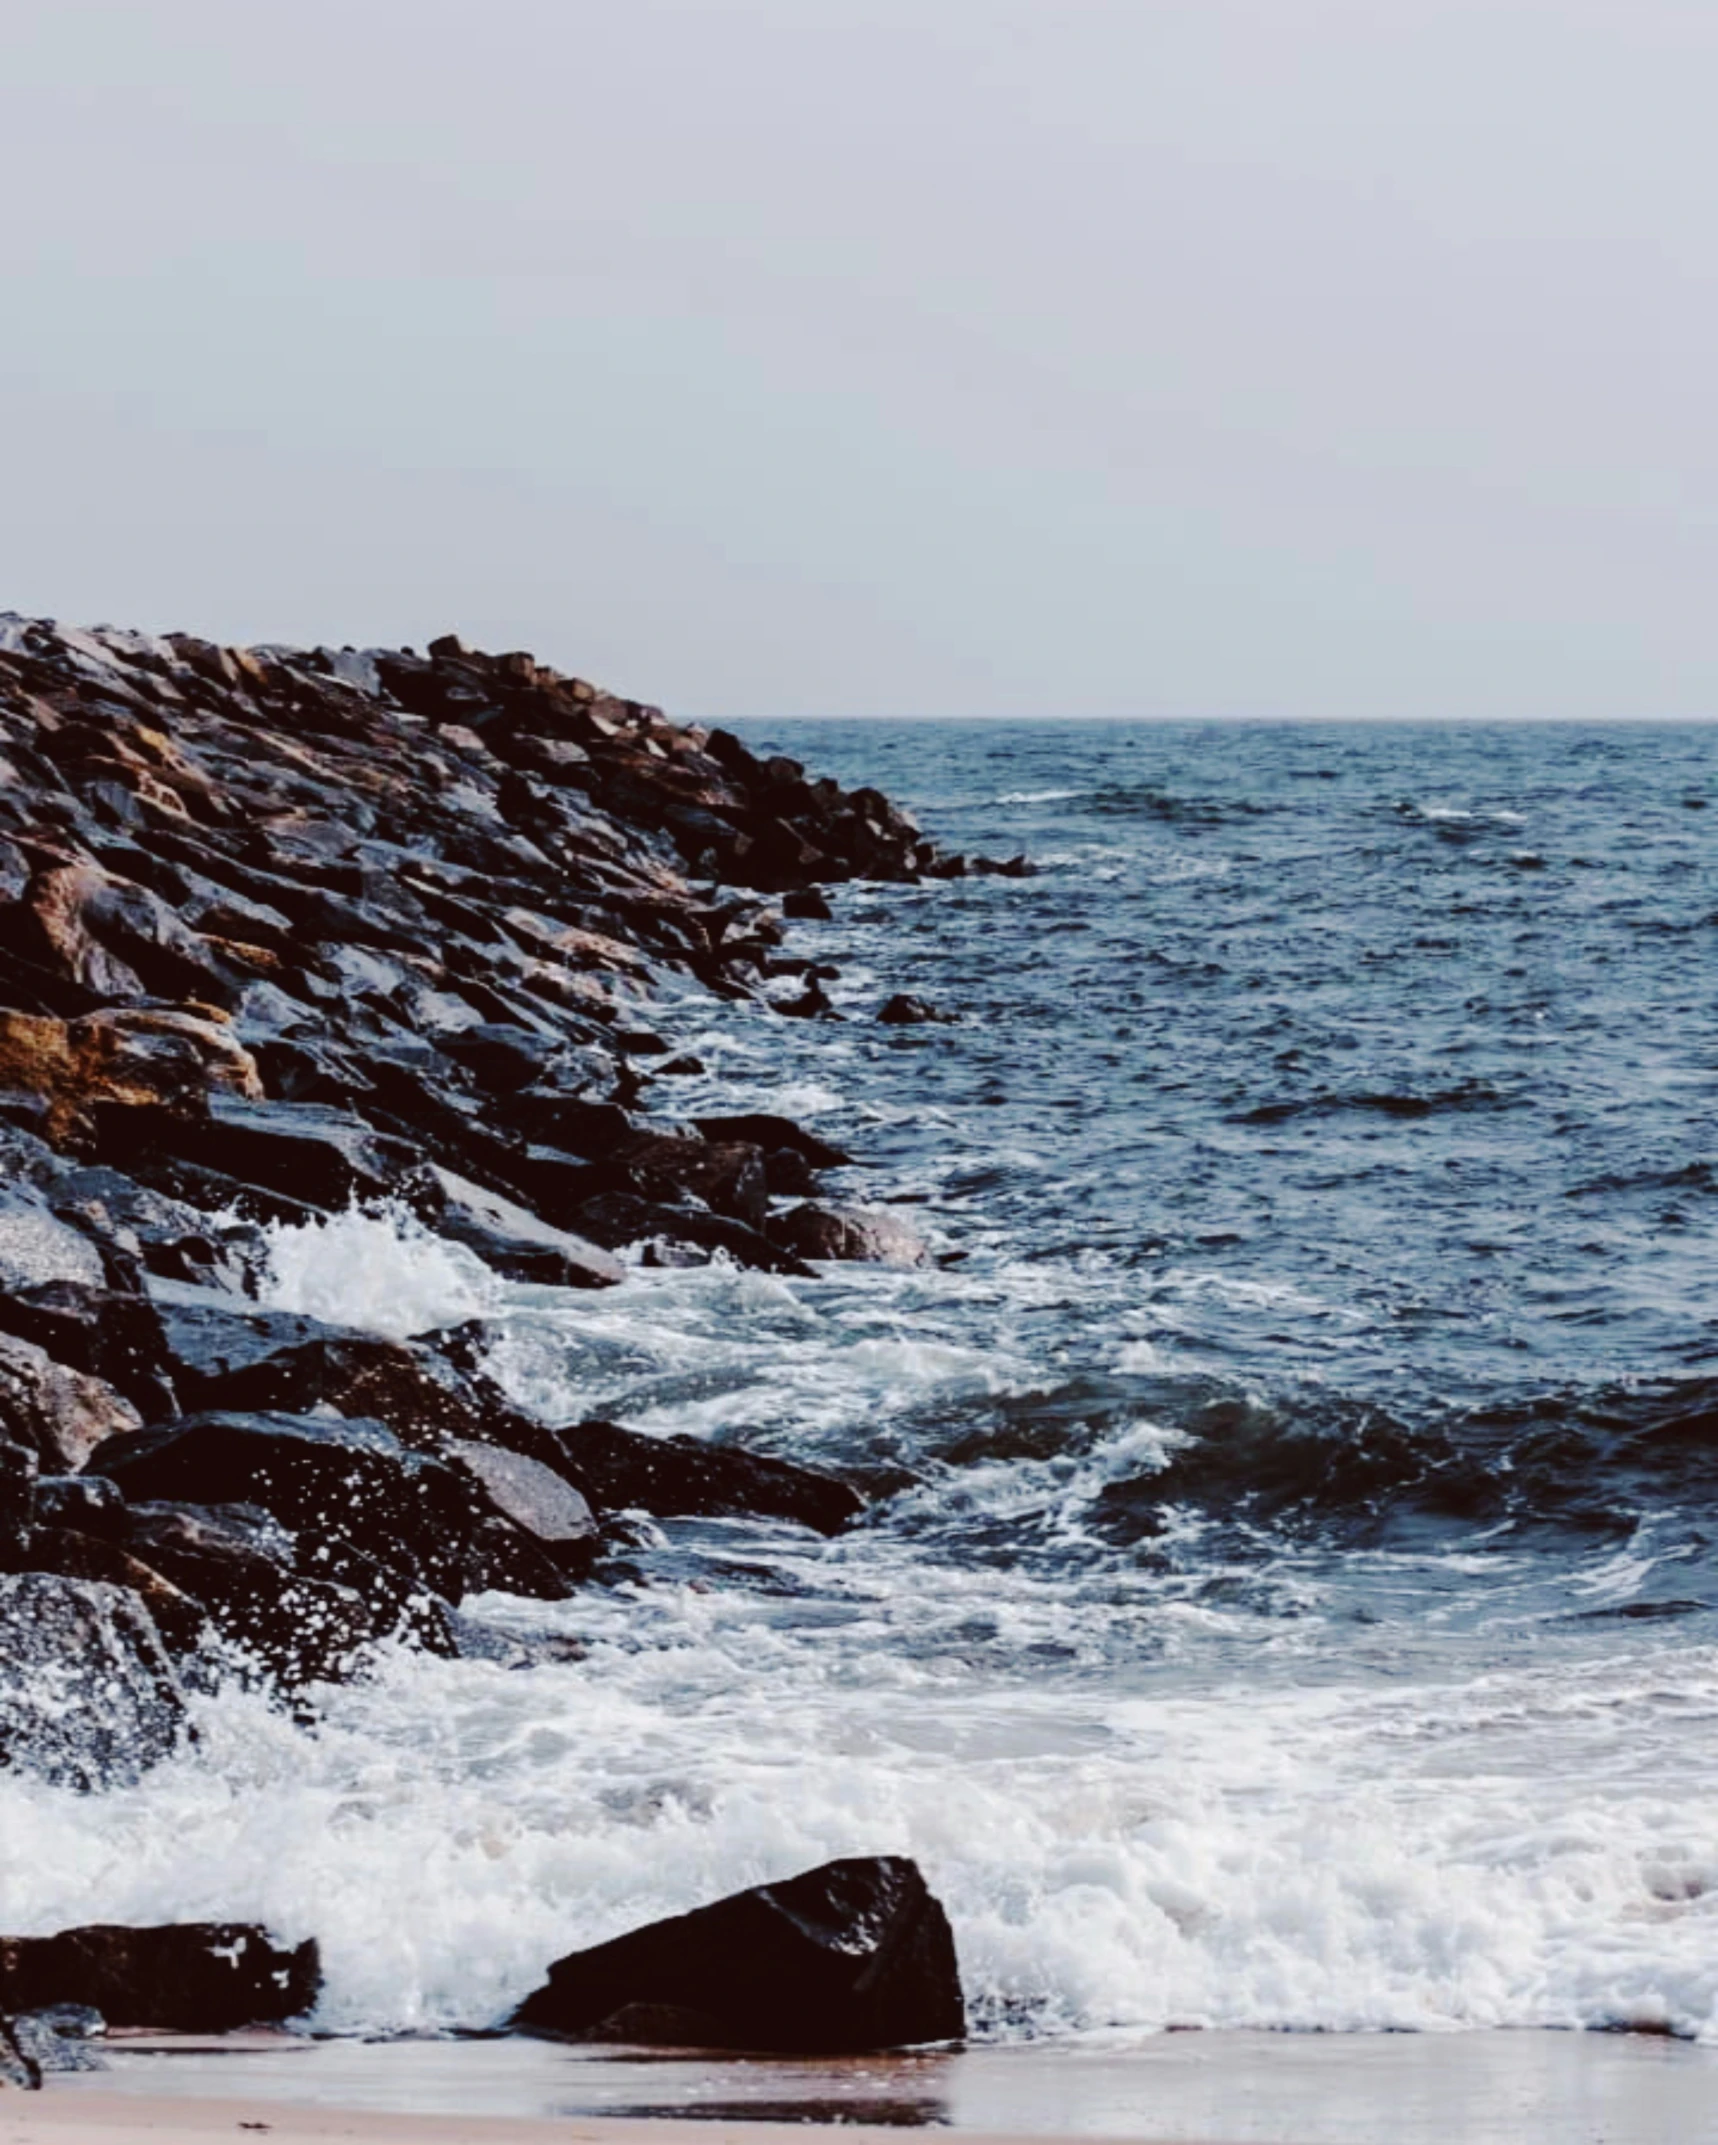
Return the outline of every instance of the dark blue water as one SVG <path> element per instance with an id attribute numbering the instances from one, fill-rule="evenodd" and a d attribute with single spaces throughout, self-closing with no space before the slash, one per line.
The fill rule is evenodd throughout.
<path id="1" fill-rule="evenodd" d="M 946 844 L 1040 863 L 1031 881 L 987 879 L 867 904 L 866 919 L 887 937 L 890 975 L 961 1017 L 959 1027 L 900 1031 L 887 1048 L 903 1091 L 962 1122 L 972 1163 L 939 1185 L 939 1218 L 1009 1231 L 1013 1249 L 1043 1259 L 1094 1253 L 1150 1283 L 1198 1270 L 1197 1372 L 1109 1379 L 1082 1363 L 1084 1419 L 1143 1405 L 1200 1434 L 1177 1461 L 1109 1498 L 1105 1530 L 1149 1532 L 1164 1498 L 1358 1542 L 1508 1523 L 1535 1538 L 1627 1537 L 1649 1514 L 1672 1515 L 1702 1553 L 1718 1487 L 1718 840 L 1718 733 L 1706 728 L 940 725 L 778 726 L 771 742 L 914 801 Z M 1704 1553 L 1677 1586 L 1718 1589 Z M 910 1122 L 891 1144 L 906 1159 L 921 1139 Z M 1054 1416 L 1022 1428 L 1027 1440 L 1060 1434 Z"/>

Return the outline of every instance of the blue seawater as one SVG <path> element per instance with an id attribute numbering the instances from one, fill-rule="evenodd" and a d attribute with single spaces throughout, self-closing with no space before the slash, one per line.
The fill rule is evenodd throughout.
<path id="1" fill-rule="evenodd" d="M 660 1022 L 705 1071 L 656 1084 L 659 1112 L 781 1107 L 855 1155 L 830 1189 L 912 1223 L 931 1254 L 922 1269 L 828 1268 L 816 1281 L 646 1267 L 600 1298 L 505 1286 L 376 1217 L 280 1236 L 274 1298 L 404 1332 L 479 1311 L 496 1322 L 492 1368 L 530 1406 L 754 1445 L 848 1473 L 876 1498 L 869 1521 L 833 1543 L 749 1521 L 646 1526 L 603 1586 L 564 1606 L 493 1602 L 494 1619 L 579 1640 L 585 1657 L 526 1670 L 402 1657 L 374 1684 L 333 1694 L 314 1736 L 232 1696 L 209 1703 L 202 1752 L 101 1806 L 0 1785 L 19 1919 L 48 1925 L 100 1877 L 109 1911 L 255 1914 L 324 1940 L 331 2029 L 481 2022 L 523 1995 L 558 1951 L 839 1852 L 914 1852 L 949 1907 L 980 2036 L 1126 2039 L 1176 2025 L 1315 2027 L 1635 2026 L 1718 2041 L 1718 736 L 1712 728 L 876 723 L 749 726 L 747 738 L 908 803 L 945 847 L 1035 861 L 1035 876 L 836 890 L 833 922 L 794 926 L 789 950 L 835 966 L 832 1021 L 685 995 Z M 955 1017 L 901 1028 L 874 1017 L 901 990 Z"/>

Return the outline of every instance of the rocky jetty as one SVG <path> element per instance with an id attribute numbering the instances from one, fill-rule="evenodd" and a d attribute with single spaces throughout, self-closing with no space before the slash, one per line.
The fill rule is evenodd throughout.
<path id="1" fill-rule="evenodd" d="M 512 654 L 233 647 L 0 615 L 0 1762 L 86 1792 L 131 1781 L 193 1739 L 197 1692 L 239 1676 L 304 1710 L 319 1682 L 360 1674 L 379 1640 L 529 1660 L 459 1609 L 481 1588 L 555 1600 L 586 1584 L 631 1515 L 762 1515 L 832 1535 L 863 1515 L 849 1483 L 730 1446 L 526 1415 L 487 1375 L 480 1328 L 389 1341 L 257 1303 L 268 1228 L 380 1207 L 477 1254 L 499 1276 L 585 1291 L 616 1286 L 631 1266 L 725 1260 L 796 1276 L 831 1258 L 916 1263 L 924 1250 L 891 1215 L 818 1196 L 820 1176 L 851 1159 L 777 1114 L 679 1119 L 646 1106 L 682 1070 L 650 1023 L 652 994 L 669 981 L 820 1018 L 829 973 L 781 954 L 788 917 L 825 917 L 839 883 L 962 875 L 897 807 Z M 564 1961 L 531 2022 L 577 2032 L 617 2011 L 753 2045 L 854 2047 L 961 2031 L 948 1925 L 909 1863 L 841 1864 L 687 1918 L 703 1967 L 677 1979 L 643 1937 L 603 1948 L 601 1977 Z M 281 1953 L 264 1932 L 196 1927 L 0 1939 L 0 2013 L 91 2007 L 114 2022 L 220 2025 L 302 2011 L 316 1988 L 315 1947 Z M 18 2038 L 0 2017 L 0 2068 L 26 2084 L 53 2032 Z M 758 1936 L 758 1987 L 732 1982 L 731 1946 Z"/>
<path id="2" fill-rule="evenodd" d="M 385 1204 L 521 1280 L 597 1291 L 637 1264 L 725 1259 L 793 1275 L 826 1258 L 911 1262 L 923 1252 L 896 1220 L 817 1197 L 819 1174 L 849 1160 L 782 1116 L 677 1119 L 645 1110 L 666 1047 L 649 1023 L 652 991 L 674 979 L 802 1015 L 827 1009 L 818 976 L 780 954 L 787 912 L 820 916 L 840 882 L 959 875 L 892 803 L 552 671 L 524 653 L 256 649 L 22 619 L 0 615 L 0 1633 L 0 1759 L 86 1788 L 132 1777 L 188 1734 L 187 1688 L 234 1664 L 289 1694 L 355 1670 L 384 1636 L 459 1651 L 461 1597 L 483 1587 L 554 1599 L 587 1582 L 615 1514 L 765 1514 L 833 1533 L 863 1509 L 852 1487 L 772 1459 L 600 1423 L 546 1424 L 522 1415 L 484 1375 L 481 1334 L 387 1343 L 248 1302 L 264 1228 Z M 766 997 L 779 973 L 804 976 L 798 997 Z"/>

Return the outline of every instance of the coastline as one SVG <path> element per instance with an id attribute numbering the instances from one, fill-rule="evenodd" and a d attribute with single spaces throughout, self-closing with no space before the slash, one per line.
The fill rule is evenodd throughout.
<path id="1" fill-rule="evenodd" d="M 0 2093 L 0 2139 L 11 2145 L 263 2134 L 279 2145 L 344 2138 L 429 2145 L 532 2145 L 537 2139 L 589 2139 L 593 2145 L 768 2145 L 790 2127 L 873 2144 L 911 2129 L 948 2131 L 971 2145 L 1004 2138 L 1141 2140 L 1160 2145 L 1446 2145 L 1669 2145 L 1705 2135 L 1718 2082 L 1718 2048 L 1652 2037 L 1485 2030 L 1466 2034 L 1346 2035 L 1243 2032 L 1175 2033 L 1128 2046 L 1047 2044 L 861 2059 L 727 2060 L 501 2042 L 308 2043 L 250 2035 L 230 2044 L 137 2044 L 107 2072 L 51 2077 L 41 2095 Z"/>

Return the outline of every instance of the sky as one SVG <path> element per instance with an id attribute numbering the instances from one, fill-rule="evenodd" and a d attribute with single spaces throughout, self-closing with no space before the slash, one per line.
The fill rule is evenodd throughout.
<path id="1" fill-rule="evenodd" d="M 287 0 L 6 0 L 0 52 L 0 608 L 254 641 L 419 644 L 449 629 L 708 719 L 873 714 L 1495 718 L 1718 717 L 1718 8 L 1709 0 Z"/>

